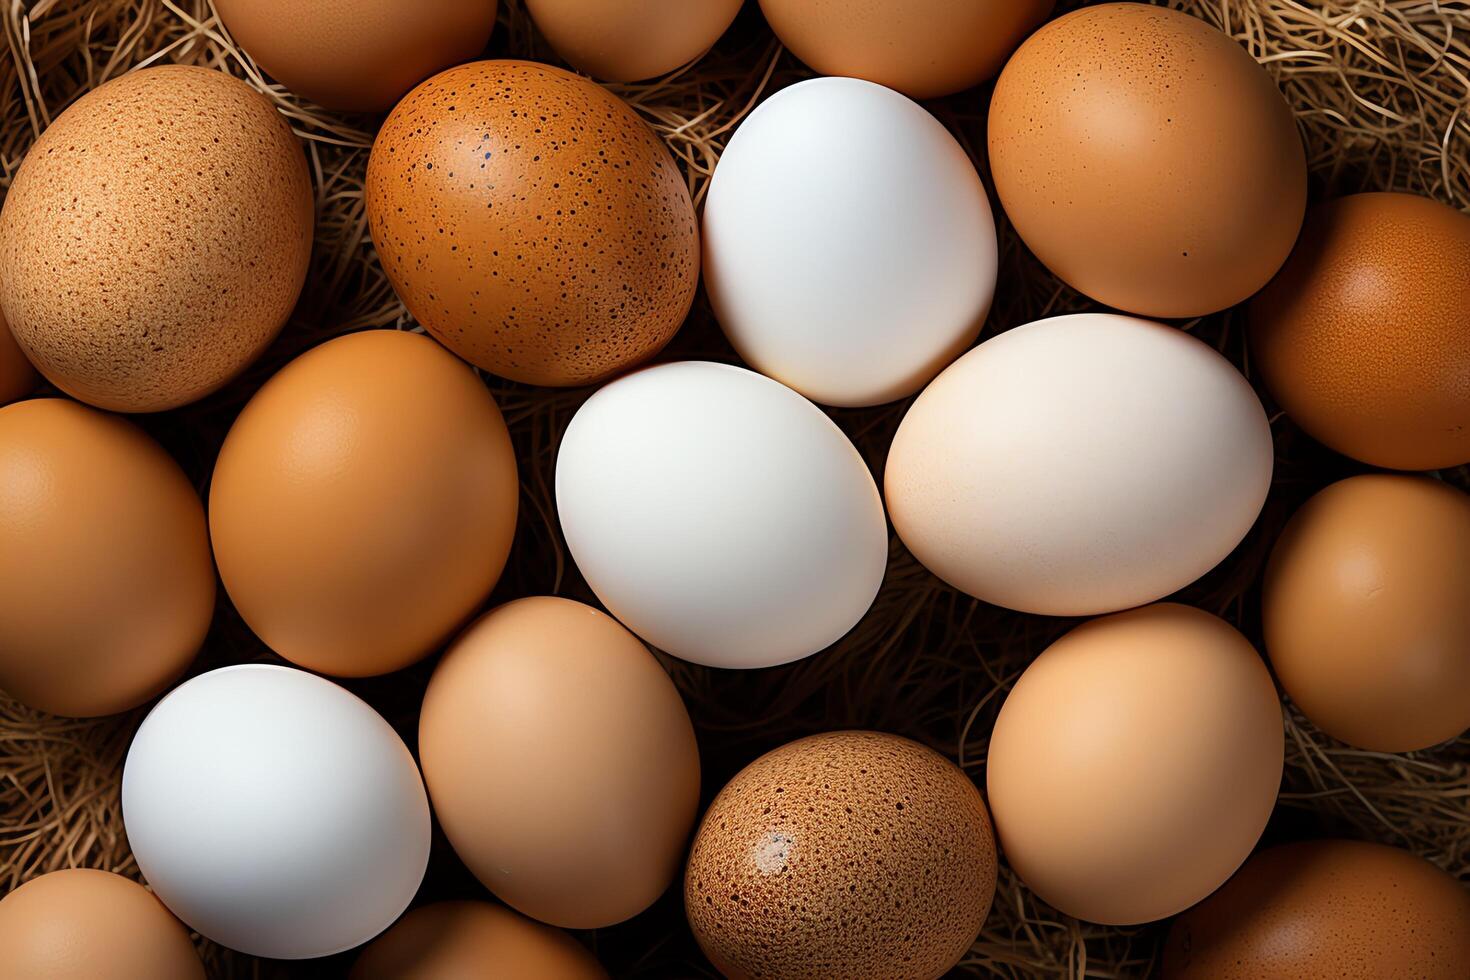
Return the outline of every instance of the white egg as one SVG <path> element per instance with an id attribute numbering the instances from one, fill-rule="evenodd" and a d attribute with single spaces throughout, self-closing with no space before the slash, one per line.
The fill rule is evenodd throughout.
<path id="1" fill-rule="evenodd" d="M 568 549 L 600 601 L 634 633 L 674 656 L 706 665 L 737 668 L 770 666 L 806 657 L 837 641 L 869 609 L 884 576 L 888 537 L 881 500 L 867 465 L 840 429 L 816 407 L 786 386 L 741 368 L 706 362 L 683 362 L 652 367 L 626 376 L 600 389 L 577 411 L 561 441 L 556 472 L 556 498 Z"/>
<path id="2" fill-rule="evenodd" d="M 365 942 L 390 925 L 411 901 L 427 869 L 431 815 L 416 763 L 398 734 L 373 709 L 345 689 L 315 675 L 287 667 L 254 664 L 220 668 L 184 682 L 156 705 L 135 735 L 125 765 L 121 795 L 125 828 L 140 870 L 157 896 L 186 924 L 217 943 L 258 956 L 293 959 L 331 955 Z"/>
<path id="3" fill-rule="evenodd" d="M 838 406 L 874 405 L 904 397 L 919 389 L 975 340 L 988 311 L 996 282 L 997 250 L 993 218 L 981 181 L 965 151 L 936 119 L 907 97 L 877 84 L 853 78 L 823 77 L 794 84 L 763 102 L 739 127 L 722 154 L 710 185 L 703 215 L 704 280 L 713 308 L 730 342 L 749 364 L 818 402 Z"/>
<path id="4" fill-rule="evenodd" d="M 993 337 L 949 366 L 913 403 L 896 433 L 887 462 L 885 489 L 889 513 L 900 538 L 926 567 L 959 590 L 994 604 L 1028 612 L 1070 616 L 1099 614 L 1148 603 L 1184 587 L 1218 564 L 1246 535 L 1263 506 L 1271 480 L 1273 452 L 1268 420 L 1255 393 L 1237 370 L 1214 349 L 1174 327 L 1121 315 L 1080 314 L 1033 322 Z"/>

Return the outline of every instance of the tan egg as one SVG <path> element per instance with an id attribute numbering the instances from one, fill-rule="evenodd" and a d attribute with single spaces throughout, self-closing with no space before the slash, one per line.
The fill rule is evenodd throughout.
<path id="1" fill-rule="evenodd" d="M 199 399 L 227 383 L 264 350 L 285 324 L 304 282 L 313 234 L 313 198 L 304 153 L 289 125 L 265 97 L 227 74 L 199 67 L 167 66 L 136 70 L 90 91 L 59 116 L 26 154 L 0 212 L 0 303 L 18 342 L 41 373 L 68 394 L 106 409 L 137 412 L 165 410 Z"/>
<path id="2" fill-rule="evenodd" d="M 1470 495 L 1444 483 L 1412 476 L 1373 474 L 1342 480 L 1320 491 L 1297 512 L 1276 543 L 1263 587 L 1263 619 L 1267 654 L 1287 694 L 1317 726 L 1330 735 L 1358 747 L 1381 752 L 1403 752 L 1426 748 L 1470 730 Z"/>
<path id="3" fill-rule="evenodd" d="M 731 980 L 823 977 L 827 980 L 934 980 L 954 966 L 974 941 L 989 912 L 996 880 L 996 851 L 984 801 L 970 779 L 949 760 L 912 741 L 884 733 L 849 731 L 821 734 L 789 743 L 755 760 L 725 786 L 706 812 L 690 853 L 684 884 L 686 911 L 698 943 L 717 969 Z"/>
<path id="4" fill-rule="evenodd" d="M 946 95 L 993 78 L 1022 39 L 1048 16 L 1055 0 L 760 0 L 760 5 L 774 32 L 791 52 L 819 73 L 864 78 L 920 99 Z"/>
<path id="5" fill-rule="evenodd" d="M 186 929 L 145 887 L 119 875 L 100 870 L 72 869 L 52 872 L 26 882 L 0 900 L 0 950 L 4 950 L 0 973 L 10 980 L 204 980 L 205 972 Z"/>
<path id="6" fill-rule="evenodd" d="M 435 812 L 456 853 L 486 886 L 513 908 L 541 921 L 569 928 L 594 928 L 616 924 L 642 911 L 664 891 L 676 875 L 697 810 L 700 765 L 692 724 L 671 679 L 640 641 L 609 616 L 579 603 L 555 597 L 533 597 L 509 603 L 486 614 L 457 639 L 435 670 L 423 702 L 419 732 L 421 764 Z"/>
<path id="7" fill-rule="evenodd" d="M 533 921 L 500 906 L 480 901 L 446 901 L 420 907 L 404 915 L 396 924 L 367 947 L 353 965 L 350 980 L 471 980 L 478 977 L 514 980 L 606 980 L 608 974 L 583 946 L 564 932 Z"/>
<path id="8" fill-rule="evenodd" d="M 1265 285 L 1287 257 L 1302 222 L 1306 197 L 1306 162 L 1292 113 L 1271 78 L 1238 43 L 1204 22 L 1180 11 L 1145 4 L 1115 3 L 1082 8 L 1044 25 L 1015 53 L 997 81 L 989 112 L 989 157 L 998 197 L 1026 245 L 1056 275 L 1087 296 L 1122 310 L 1152 317 L 1191 317 L 1237 304 Z"/>
<path id="9" fill-rule="evenodd" d="M 1275 803 L 1283 769 L 1284 735 L 1280 705 L 1268 669 L 1246 639 L 1226 622 L 1195 608 L 1162 603 L 1089 621 L 1052 644 L 1025 670 L 1003 704 L 992 735 L 988 759 L 989 798 L 1004 856 L 1026 885 L 1054 908 L 1083 920 L 1113 925 L 1138 924 L 1170 916 L 1207 896 L 1235 871 L 1256 845 Z"/>
<path id="10" fill-rule="evenodd" d="M 1470 975 L 1470 889 L 1434 865 L 1399 848 L 1357 841 L 1323 840 L 1282 845 L 1257 853 L 1219 891 L 1175 920 L 1163 951 L 1162 970 L 1164 980 L 1337 980 L 1341 978 L 1414 978 L 1418 980 L 1461 980 Z"/>
<path id="11" fill-rule="evenodd" d="M 480 55 L 495 25 L 498 0 L 273 0 L 214 0 L 214 8 L 232 36 L 260 67 L 291 90 L 331 109 L 385 111 L 414 85 L 435 72 Z"/>
<path id="12" fill-rule="evenodd" d="M 589 80 L 549 66 L 517 61 L 484 61 L 451 69 L 421 84 L 396 107 L 378 134 L 369 160 L 365 194 L 372 235 L 386 274 L 411 314 L 452 351 L 481 368 L 514 380 L 545 385 L 591 384 L 649 358 L 673 338 L 691 306 L 699 274 L 699 237 L 685 181 L 662 142 L 627 104 Z"/>
<path id="13" fill-rule="evenodd" d="M 668 73 L 703 55 L 727 29 L 739 11 L 743 0 L 541 0 L 527 0 L 526 6 L 538 29 L 561 57 L 581 71 L 609 81 L 630 82 Z"/>
<path id="14" fill-rule="evenodd" d="M 0 312 L 0 407 L 24 397 L 34 390 L 37 379 L 36 372 L 16 343 L 4 318 Z"/>
<path id="15" fill-rule="evenodd" d="M 178 466 L 159 445 L 125 420 L 63 399 L 22 401 L 0 409 L 0 688 L 32 707 L 67 716 L 99 716 L 130 709 L 157 695 L 184 671 L 202 644 L 214 611 L 215 581 L 203 508 L 195 490 Z"/>
<path id="16" fill-rule="evenodd" d="M 1439 469 L 1470 462 L 1470 274 L 1470 216 L 1431 199 L 1403 193 L 1367 193 L 1340 198 L 1314 207 L 1286 266 L 1250 304 L 1250 340 L 1254 362 L 1269 389 L 1293 420 L 1315 438 L 1339 452 L 1376 466 L 1409 470 Z"/>
<path id="17" fill-rule="evenodd" d="M 296 664 L 334 676 L 365 676 L 395 671 L 429 654 L 472 614 L 496 584 L 508 556 L 519 506 L 517 468 L 507 429 L 492 396 L 472 370 L 425 336 L 390 330 L 371 330 L 331 340 L 295 359 L 266 383 L 242 411 L 225 440 L 215 467 L 209 500 L 211 533 L 223 584 L 244 620 L 273 650 Z"/>

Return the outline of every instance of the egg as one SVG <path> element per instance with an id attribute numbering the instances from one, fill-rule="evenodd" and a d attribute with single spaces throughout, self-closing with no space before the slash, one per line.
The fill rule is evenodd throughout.
<path id="1" fill-rule="evenodd" d="M 1320 204 L 1309 215 L 1298 244 L 1281 272 L 1250 304 L 1250 341 L 1254 362 L 1268 388 L 1289 416 L 1310 435 L 1341 453 L 1376 466 L 1408 470 L 1447 468 L 1470 462 L 1470 276 L 1470 215 L 1427 198 L 1397 192 L 1351 195 Z"/>
<path id="2" fill-rule="evenodd" d="M 205 639 L 215 604 L 215 579 L 202 503 L 184 473 L 159 445 L 125 420 L 66 400 L 43 397 L 0 408 L 0 688 L 30 706 L 65 716 L 99 716 L 126 710 L 153 698 L 184 671 Z"/>
<path id="3" fill-rule="evenodd" d="M 1275 804 L 1283 770 L 1284 730 L 1280 705 L 1268 670 L 1249 642 L 1228 623 L 1195 608 L 1165 602 L 1089 621 L 1052 644 L 1026 668 L 1002 704 L 991 738 L 987 764 L 988 794 L 1002 851 L 1012 869 L 1039 897 L 1066 915 L 1107 925 L 1132 925 L 1171 916 L 1210 894 L 1240 866 L 1258 841 Z"/>
<path id="4" fill-rule="evenodd" d="M 2 314 L 0 314 L 0 406 L 24 398 L 34 390 L 37 380 L 36 372 L 16 343 Z"/>
<path id="5" fill-rule="evenodd" d="M 331 109 L 376 111 L 388 109 L 413 86 L 435 72 L 478 56 L 486 46 L 496 20 L 497 0 L 332 0 L 302 3 L 297 0 L 214 0 L 214 9 L 234 39 L 264 70 L 291 90 Z"/>
<path id="6" fill-rule="evenodd" d="M 365 199 L 373 240 L 388 278 L 412 316 L 459 356 L 492 373 L 531 384 L 568 386 L 595 383 L 654 355 L 673 337 L 691 307 L 699 273 L 698 230 L 686 183 L 662 142 L 627 104 L 593 82 L 554 67 L 519 61 L 484 61 L 451 69 L 419 85 L 393 110 L 375 140 L 367 168 Z"/>
<path id="7" fill-rule="evenodd" d="M 4 976 L 9 980 L 93 980 L 101 976 L 114 980 L 205 980 L 205 971 L 186 930 L 147 889 L 117 874 L 99 870 L 73 869 L 52 872 L 29 880 L 0 900 L 0 946 L 5 952 Z"/>
<path id="8" fill-rule="evenodd" d="M 703 55 L 727 29 L 739 11 L 743 0 L 599 0 L 590 4 L 582 0 L 527 0 L 526 7 L 538 29 L 560 56 L 579 70 L 610 81 L 629 82 L 666 74 Z"/>
<path id="9" fill-rule="evenodd" d="M 1233 39 L 1188 14 L 1157 6 L 1129 3 L 1089 6 L 1052 21 L 1035 33 L 1011 58 L 996 84 L 989 110 L 989 160 L 1001 205 L 1030 250 L 1060 279 L 1095 300 L 1125 311 L 1153 317 L 1194 317 L 1238 304 L 1265 285 L 1286 259 L 1302 223 L 1306 197 L 1306 159 L 1291 111 L 1269 75 Z"/>
<path id="10" fill-rule="evenodd" d="M 581 603 L 554 597 L 532 597 L 508 603 L 486 614 L 457 639 L 434 672 L 422 704 L 418 747 L 436 815 L 457 854 L 481 881 L 512 908 L 544 922 L 570 928 L 597 928 L 621 922 L 642 911 L 664 892 L 677 873 L 698 807 L 700 764 L 692 723 L 670 678 L 639 640 L 608 616 Z"/>
<path id="11" fill-rule="evenodd" d="M 772 29 L 791 52 L 822 75 L 854 76 L 881 84 L 916 98 L 930 98 L 952 93 L 994 77 L 1019 42 L 1050 13 L 1055 0 L 796 0 L 760 0 L 760 5 Z"/>
<path id="12" fill-rule="evenodd" d="M 509 553 L 519 505 L 517 469 L 506 425 L 490 393 L 470 369 L 423 335 L 373 329 L 331 340 L 292 361 L 258 391 L 232 426 L 216 463 L 210 493 L 210 527 L 222 582 L 245 622 L 277 653 L 299 665 L 338 676 L 365 676 L 397 670 L 432 652 L 471 616 L 496 584 Z"/>
<path id="13" fill-rule="evenodd" d="M 250 364 L 275 339 L 295 305 L 305 278 L 313 235 L 313 196 L 304 153 L 290 126 L 263 95 L 222 72 L 197 67 L 163 66 L 133 71 L 89 91 L 64 111 L 40 136 L 20 166 L 0 211 L 0 305 L 19 345 L 44 376 L 67 394 L 108 410 L 157 412 L 192 402 L 220 388 Z"/>
<path id="14" fill-rule="evenodd" d="M 1233 366 L 1206 344 L 1170 326 L 1113 314 L 1079 314 L 1037 321 L 995 336 L 960 358 L 925 389 L 903 418 L 890 448 L 885 478 L 887 505 L 895 530 L 916 558 L 939 577 L 969 595 L 1006 608 L 1051 615 L 1092 615 L 1136 606 L 1169 595 L 1208 572 L 1241 541 L 1259 514 L 1269 489 L 1274 454 L 1266 414 L 1249 385 Z"/>
<path id="15" fill-rule="evenodd" d="M 888 554 L 883 506 L 866 463 L 841 430 L 813 404 L 776 381 L 737 367 L 707 362 L 678 362 L 638 371 L 603 387 L 582 405 L 562 436 L 555 471 L 556 500 L 566 546 L 589 585 L 609 611 L 643 639 L 676 657 L 713 667 L 763 668 L 807 657 L 840 639 L 869 609 L 883 579 Z"/>
<path id="16" fill-rule="evenodd" d="M 728 339 L 748 364 L 819 402 L 839 406 L 870 406 L 913 394 L 976 339 L 996 288 L 997 250 L 994 223 L 982 183 L 964 150 L 935 118 L 899 93 L 856 78 L 822 78 L 796 83 L 761 103 L 732 135 L 712 178 L 703 215 L 704 279 L 713 309 Z"/>
<path id="17" fill-rule="evenodd" d="M 1385 753 L 1426 749 L 1470 729 L 1470 517 L 1470 495 L 1443 482 L 1401 475 L 1369 474 L 1338 481 L 1319 492 L 1298 511 L 1277 542 L 1264 581 L 1262 607 L 1267 653 L 1284 689 L 1310 719 L 1326 733 L 1357 747 Z"/>
<path id="18" fill-rule="evenodd" d="M 410 903 L 425 873 L 430 843 L 430 812 L 419 772 L 406 746 L 386 721 L 357 697 L 323 678 L 290 667 L 246 663 L 210 671 L 180 685 L 154 707 L 136 733 L 127 754 L 122 781 L 122 814 L 129 843 L 141 873 L 161 900 L 189 926 L 215 942 L 255 956 L 296 959 L 329 955 L 361 944 L 389 926 Z"/>
<path id="19" fill-rule="evenodd" d="M 363 951 L 352 968 L 350 980 L 460 980 L 480 976 L 492 976 L 500 980 L 607 980 L 607 973 L 583 946 L 566 934 L 489 903 L 477 901 L 444 901 L 420 907 L 410 912 Z"/>
<path id="20" fill-rule="evenodd" d="M 1162 970 L 1164 980 L 1327 980 L 1344 977 L 1413 977 L 1419 980 L 1459 980 L 1470 975 L 1470 889 L 1434 865 L 1399 848 L 1358 841 L 1322 840 L 1281 845 L 1258 853 L 1219 891 L 1175 920 L 1163 951 Z"/>
<path id="21" fill-rule="evenodd" d="M 988 914 L 996 882 L 996 853 L 985 803 L 968 776 L 946 758 L 912 741 L 884 733 L 849 730 L 816 735 L 784 745 L 750 763 L 723 788 L 705 815 L 691 849 L 684 885 L 686 911 L 697 941 L 714 966 L 730 980 L 822 977 L 831 980 L 936 980 L 954 966 L 971 946 Z"/>

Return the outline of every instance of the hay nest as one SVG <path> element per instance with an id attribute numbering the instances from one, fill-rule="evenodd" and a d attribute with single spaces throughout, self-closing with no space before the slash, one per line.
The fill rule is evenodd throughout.
<path id="1" fill-rule="evenodd" d="M 243 78 L 273 99 L 305 141 L 316 187 L 317 243 L 307 292 L 283 337 L 247 377 L 199 405 L 142 420 L 203 488 L 223 434 L 244 400 L 281 363 L 327 336 L 368 327 L 414 328 L 380 270 L 364 224 L 362 180 L 375 119 L 323 111 L 272 85 L 226 36 L 205 0 L 10 0 L 2 13 L 9 56 L 0 60 L 0 183 L 6 187 L 34 137 L 79 94 L 136 66 L 164 61 L 209 65 Z M 885 586 L 869 615 L 833 650 L 793 665 L 761 671 L 720 673 L 665 658 L 692 711 L 704 755 L 707 797 L 757 753 L 813 731 L 862 726 L 910 735 L 955 759 L 982 785 L 988 733 L 1004 693 L 1028 660 L 1072 623 L 1005 612 L 958 595 L 924 571 L 895 539 Z M 1405 189 L 1470 208 L 1470 11 L 1463 4 L 1410 0 L 1169 0 L 1233 35 L 1278 78 L 1305 135 L 1314 197 L 1370 189 Z M 61 720 L 27 709 L 0 696 L 0 893 L 49 869 L 87 865 L 136 875 L 119 816 L 119 766 L 140 713 L 94 721 Z M 1470 881 L 1470 738 L 1409 756 L 1355 751 L 1321 734 L 1292 709 L 1289 714 L 1285 786 L 1267 840 L 1333 834 L 1403 845 Z M 764 94 L 809 74 L 774 41 L 752 3 L 708 57 L 662 80 L 615 87 L 667 141 L 699 202 L 729 132 Z M 993 913 L 956 974 L 1021 978 L 1145 976 L 1156 963 L 1161 927 L 1118 929 L 1082 924 L 1045 906 L 1003 871 Z M 492 601 L 541 592 L 591 599 L 562 546 L 551 497 L 553 451 L 562 428 L 587 391 L 536 389 L 487 378 L 506 414 L 522 468 L 524 514 L 510 566 Z M 1259 525 L 1228 561 L 1186 592 L 1184 599 L 1226 617 L 1259 641 L 1257 581 L 1270 544 L 1291 510 L 1312 491 L 1359 468 L 1311 443 L 1280 416 L 1273 418 L 1278 461 L 1275 486 Z M 687 932 L 676 893 L 630 923 L 584 936 L 616 977 L 713 976 Z M 1046 272 L 1002 225 L 1002 285 L 986 334 L 1088 304 Z M 394 676 L 350 684 L 412 740 L 417 705 L 429 664 Z M 224 603 L 196 669 L 271 657 Z M 334 975 L 344 969 L 351 955 L 307 966 L 260 962 L 201 942 L 213 973 L 221 977 Z M 877 472 L 905 406 L 833 412 Z M 973 153 L 983 172 L 984 89 L 934 102 L 930 107 Z M 556 62 L 515 0 L 508 0 L 490 46 L 490 56 L 511 54 Z M 666 356 L 733 360 L 702 299 Z M 438 898 L 484 894 L 438 839 L 423 896 Z M 1236 312 L 1185 324 L 1249 372 Z M 1463 467 L 1443 477 L 1465 487 L 1470 475 Z"/>

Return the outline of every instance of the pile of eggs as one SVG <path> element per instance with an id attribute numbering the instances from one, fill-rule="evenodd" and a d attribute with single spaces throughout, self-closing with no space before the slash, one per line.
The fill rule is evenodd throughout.
<path id="1" fill-rule="evenodd" d="M 386 111 L 368 165 L 364 203 L 379 260 L 421 333 L 368 329 L 310 348 L 262 384 L 232 422 L 203 500 L 176 462 L 126 416 L 194 403 L 236 379 L 280 333 L 306 284 L 314 214 L 309 164 L 285 117 L 246 83 L 203 67 L 145 67 L 93 89 L 58 117 L 27 154 L 0 217 L 0 544 L 0 689 L 39 710 L 87 718 L 154 704 L 134 736 L 121 781 L 126 834 L 149 890 L 101 870 L 45 874 L 0 900 L 0 947 L 19 976 L 202 977 L 187 930 L 255 956 L 306 959 L 362 946 L 355 977 L 606 976 L 568 930 L 608 927 L 637 916 L 678 880 L 698 945 L 725 977 L 938 978 L 962 959 L 987 919 L 1000 860 L 1047 904 L 1087 922 L 1130 925 L 1176 917 L 1162 962 L 1165 977 L 1470 976 L 1470 891 L 1427 862 L 1379 844 L 1314 840 L 1255 851 L 1280 790 L 1285 741 L 1279 687 L 1327 734 L 1374 753 L 1422 750 L 1470 729 L 1470 496 L 1427 473 L 1470 461 L 1470 217 L 1422 197 L 1374 192 L 1308 205 L 1305 155 L 1290 111 L 1268 75 L 1230 38 L 1178 11 L 1111 2 L 1049 20 L 1051 2 L 760 0 L 772 28 L 819 76 L 770 94 L 732 132 L 697 215 L 681 168 L 633 108 L 589 77 L 539 62 L 479 60 L 497 13 L 494 0 L 301 5 L 279 0 L 215 0 L 225 28 L 281 84 L 332 109 Z M 701 810 L 700 747 L 678 690 L 651 650 L 725 671 L 769 667 L 820 654 L 864 618 L 886 578 L 890 528 L 933 575 L 973 599 L 1032 614 L 1088 618 L 1038 655 L 1008 690 L 989 741 L 984 794 L 953 761 L 902 737 L 864 730 L 815 734 L 754 759 Z M 1272 425 L 1248 380 L 1179 322 L 1247 302 L 1252 363 L 1286 416 L 1327 447 L 1376 469 L 1322 488 L 1275 543 L 1261 592 L 1266 656 L 1220 617 L 1166 599 L 1219 565 L 1256 525 L 1273 479 Z M 475 369 L 534 386 L 595 386 L 560 436 L 553 494 L 568 551 L 602 607 L 533 595 L 483 610 L 511 552 L 521 492 L 506 419 Z M 737 16 L 740 0 L 527 0 L 540 31 L 570 66 L 610 82 L 656 77 L 702 56 Z M 999 290 L 991 191 L 1034 256 L 1099 307 L 978 338 Z M 423 695 L 415 750 L 370 706 L 331 680 L 389 674 L 441 652 Z M 989 190 L 964 146 L 915 99 L 951 94 L 997 76 L 988 114 Z M 181 680 L 204 642 L 220 591 L 278 663 L 238 663 Z M 825 410 L 909 400 L 879 479 Z M 681 328 L 700 286 L 743 364 L 652 360 Z M 497 900 L 413 904 L 436 823 L 460 860 Z M 62 396 L 33 397 L 40 374 Z"/>

